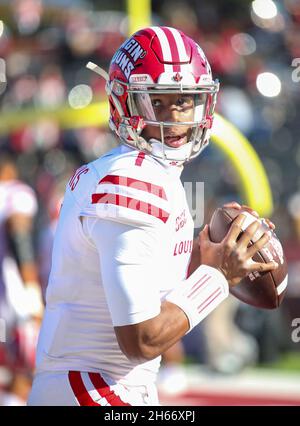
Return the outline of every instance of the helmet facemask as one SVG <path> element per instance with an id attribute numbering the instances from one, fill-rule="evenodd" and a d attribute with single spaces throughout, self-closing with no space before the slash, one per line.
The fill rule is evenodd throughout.
<path id="1" fill-rule="evenodd" d="M 128 95 L 127 102 L 131 118 L 130 120 L 124 117 L 124 130 L 120 136 L 125 143 L 147 152 L 155 157 L 173 161 L 187 162 L 195 157 L 207 146 L 209 138 L 209 130 L 212 125 L 212 118 L 216 101 L 216 97 L 219 86 L 218 81 L 211 84 L 199 86 L 167 85 L 128 85 L 127 90 Z M 188 120 L 184 121 L 184 106 L 176 108 L 179 110 L 180 121 L 162 120 L 153 104 L 154 100 L 166 95 L 174 95 L 180 97 L 180 99 L 188 99 Z M 188 139 L 185 144 L 179 147 L 169 146 L 167 143 L 169 137 L 180 135 L 186 132 Z M 152 128 L 156 128 L 156 137 L 147 137 L 148 131 Z"/>
<path id="2" fill-rule="evenodd" d="M 123 43 L 112 58 L 108 74 L 93 64 L 89 67 L 106 79 L 106 90 L 109 98 L 110 108 L 110 127 L 124 144 L 147 153 L 154 157 L 182 164 L 196 157 L 208 144 L 219 85 L 218 81 L 213 81 L 210 66 L 200 46 L 182 32 L 170 27 L 158 27 L 154 26 L 140 30 Z M 174 108 L 164 107 L 159 114 L 152 97 L 161 97 L 165 99 L 167 95 L 181 97 L 189 97 L 193 100 L 191 114 L 168 114 Z M 179 106 L 176 101 L 176 108 L 181 113 Z"/>

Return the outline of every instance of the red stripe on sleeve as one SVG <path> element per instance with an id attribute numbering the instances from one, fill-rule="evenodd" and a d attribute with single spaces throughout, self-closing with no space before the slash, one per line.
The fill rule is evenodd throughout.
<path id="1" fill-rule="evenodd" d="M 102 397 L 106 398 L 107 402 L 112 406 L 131 406 L 131 404 L 127 403 L 124 402 L 109 386 L 104 380 L 99 373 L 88 373 L 91 381 L 95 387 L 95 388 L 101 396 Z"/>
<path id="2" fill-rule="evenodd" d="M 156 185 L 152 183 L 131 178 L 125 176 L 111 175 L 107 175 L 99 181 L 99 184 L 112 184 L 124 186 L 150 193 L 159 197 L 160 198 L 167 200 L 167 198 L 163 187 Z"/>
<path id="3" fill-rule="evenodd" d="M 166 211 L 154 205 L 129 197 L 124 196 L 117 194 L 113 194 L 104 193 L 100 194 L 92 194 L 92 204 L 108 204 L 115 205 L 128 208 L 133 210 L 142 212 L 157 218 L 165 223 L 167 222 L 169 215 Z"/>
<path id="4" fill-rule="evenodd" d="M 81 377 L 81 373 L 78 371 L 69 371 L 68 376 L 71 387 L 73 391 L 80 406 L 100 406 L 100 404 L 95 402 L 91 397 L 88 392 L 85 386 Z"/>

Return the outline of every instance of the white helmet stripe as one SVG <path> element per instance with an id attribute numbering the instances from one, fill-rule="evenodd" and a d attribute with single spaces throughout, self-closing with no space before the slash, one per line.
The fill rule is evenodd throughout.
<path id="1" fill-rule="evenodd" d="M 78 373 L 81 377 L 85 390 L 89 395 L 92 399 L 95 402 L 102 406 L 109 406 L 111 405 L 107 400 L 106 398 L 101 396 L 99 392 L 92 383 L 89 377 L 88 373 L 82 372 L 78 372 Z"/>
<path id="2" fill-rule="evenodd" d="M 188 62 L 190 58 L 187 55 L 186 48 L 184 44 L 183 40 L 179 31 L 173 28 L 170 27 L 166 27 L 169 29 L 173 36 L 175 40 L 179 56 L 180 62 Z"/>
<path id="3" fill-rule="evenodd" d="M 161 47 L 164 61 L 168 62 L 172 62 L 172 55 L 170 45 L 167 37 L 163 30 L 159 27 L 155 26 L 151 27 L 151 28 L 156 34 L 160 42 Z M 164 64 L 165 72 L 169 73 L 173 73 L 173 69 L 172 65 Z"/>

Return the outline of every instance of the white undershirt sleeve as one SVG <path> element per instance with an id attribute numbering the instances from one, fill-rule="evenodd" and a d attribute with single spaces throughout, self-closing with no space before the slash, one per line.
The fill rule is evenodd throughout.
<path id="1" fill-rule="evenodd" d="M 160 312 L 160 296 L 158 284 L 158 272 L 155 260 L 159 252 L 159 231 L 153 227 L 133 227 L 126 224 L 90 217 L 83 217 L 83 228 L 86 235 L 97 250 L 99 255 L 101 276 L 106 297 L 112 320 L 114 326 L 119 326 L 138 323 L 157 316 Z"/>

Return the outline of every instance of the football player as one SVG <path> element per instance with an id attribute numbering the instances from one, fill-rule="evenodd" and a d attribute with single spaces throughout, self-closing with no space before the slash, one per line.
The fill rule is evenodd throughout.
<path id="1" fill-rule="evenodd" d="M 38 270 L 35 257 L 32 234 L 33 222 L 37 209 L 37 201 L 33 190 L 26 184 L 19 179 L 14 159 L 10 153 L 2 151 L 0 155 L 0 318 L 5 322 L 5 340 L 6 344 L 1 346 L 1 350 L 5 351 L 4 358 L 12 364 L 18 363 L 33 372 L 36 342 L 44 307 L 43 304 L 41 288 L 39 283 Z"/>
<path id="2" fill-rule="evenodd" d="M 209 64 L 201 48 L 181 31 L 167 27 L 150 27 L 139 31 L 123 43 L 112 59 L 108 75 L 93 63 L 88 66 L 106 78 L 110 109 L 110 126 L 121 142 L 120 146 L 77 170 L 67 186 L 54 243 L 52 266 L 46 298 L 46 309 L 39 340 L 37 356 L 37 371 L 29 401 L 29 405 L 158 405 L 155 382 L 162 354 L 214 310 L 228 295 L 229 285 L 236 285 L 242 277 L 254 270 L 266 271 L 277 267 L 273 263 L 263 264 L 251 262 L 251 257 L 270 239 L 266 232 L 249 250 L 247 246 L 259 224 L 257 220 L 248 227 L 243 237 L 237 241 L 244 218 L 243 214 L 238 216 L 225 239 L 219 244 L 213 244 L 209 239 L 207 225 L 201 233 L 197 244 L 193 243 L 193 223 L 180 177 L 184 164 L 198 156 L 208 144 L 219 85 L 212 77 Z"/>

